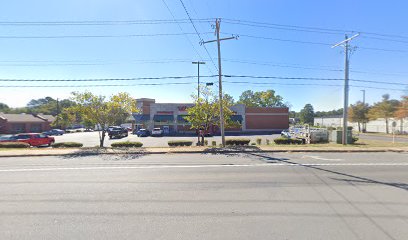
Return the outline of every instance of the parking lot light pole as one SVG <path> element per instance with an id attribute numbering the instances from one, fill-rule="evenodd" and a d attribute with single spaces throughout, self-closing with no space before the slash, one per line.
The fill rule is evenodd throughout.
<path id="1" fill-rule="evenodd" d="M 197 61 L 196 62 L 192 62 L 192 64 L 197 64 L 198 68 L 197 77 L 197 99 L 201 98 L 200 97 L 200 64 L 205 64 L 205 62 Z"/>

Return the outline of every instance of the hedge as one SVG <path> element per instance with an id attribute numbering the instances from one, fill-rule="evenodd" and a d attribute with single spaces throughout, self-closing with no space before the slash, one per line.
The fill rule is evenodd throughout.
<path id="1" fill-rule="evenodd" d="M 21 142 L 0 142 L 0 148 L 28 148 L 31 146 L 27 143 Z"/>
<path id="2" fill-rule="evenodd" d="M 124 142 L 116 142 L 111 144 L 111 147 L 114 148 L 120 148 L 124 147 L 129 148 L 133 148 L 142 147 L 143 145 L 143 143 L 139 142 L 133 142 L 128 141 Z"/>
<path id="3" fill-rule="evenodd" d="M 238 138 L 236 139 L 227 139 L 226 141 L 226 145 L 249 145 L 250 141 L 250 139 L 241 138 L 243 139 Z"/>
<path id="4" fill-rule="evenodd" d="M 300 139 L 286 138 L 278 138 L 274 139 L 275 144 L 279 144 L 277 145 L 284 144 L 301 144 L 304 142 Z"/>
<path id="5" fill-rule="evenodd" d="M 83 146 L 83 144 L 82 143 L 74 142 L 62 142 L 58 143 L 54 143 L 52 146 L 52 147 L 57 148 L 78 148 Z"/>
<path id="6" fill-rule="evenodd" d="M 186 140 L 175 140 L 171 141 L 168 141 L 168 145 L 171 146 L 191 146 L 193 142 L 194 141 Z"/>

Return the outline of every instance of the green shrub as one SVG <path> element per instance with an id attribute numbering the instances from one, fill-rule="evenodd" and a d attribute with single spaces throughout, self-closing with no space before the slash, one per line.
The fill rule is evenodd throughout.
<path id="1" fill-rule="evenodd" d="M 250 141 L 250 139 L 241 138 L 243 139 L 238 138 L 236 139 L 227 139 L 226 141 L 226 145 L 249 145 Z"/>
<path id="2" fill-rule="evenodd" d="M 61 142 L 59 143 L 55 143 L 51 146 L 54 148 L 78 148 L 83 146 L 83 144 L 82 143 L 74 142 Z"/>
<path id="3" fill-rule="evenodd" d="M 216 147 L 214 146 L 216 146 L 216 141 L 212 141 L 212 146 Z"/>
<path id="4" fill-rule="evenodd" d="M 270 145 L 270 140 L 268 139 L 266 139 L 266 145 Z"/>
<path id="5" fill-rule="evenodd" d="M 168 141 L 168 145 L 171 146 L 191 146 L 193 142 L 194 141 L 186 140 L 175 140 L 171 141 Z"/>
<path id="6" fill-rule="evenodd" d="M 208 146 L 208 140 L 204 140 L 204 146 Z"/>
<path id="7" fill-rule="evenodd" d="M 250 144 L 253 146 L 255 146 L 257 144 L 253 142 L 253 143 Z"/>
<path id="8" fill-rule="evenodd" d="M 27 143 L 21 142 L 0 142 L 0 148 L 28 148 L 31 146 Z"/>
<path id="9" fill-rule="evenodd" d="M 281 145 L 284 144 L 301 144 L 304 142 L 300 139 L 284 138 L 277 138 L 275 139 L 274 140 L 275 144 Z"/>
<path id="10" fill-rule="evenodd" d="M 127 141 L 123 142 L 115 142 L 111 144 L 111 147 L 114 148 L 134 148 L 141 147 L 144 145 L 140 142 L 136 142 Z"/>
<path id="11" fill-rule="evenodd" d="M 257 138 L 256 141 L 257 145 L 261 145 L 262 141 L 262 139 L 261 138 Z"/>

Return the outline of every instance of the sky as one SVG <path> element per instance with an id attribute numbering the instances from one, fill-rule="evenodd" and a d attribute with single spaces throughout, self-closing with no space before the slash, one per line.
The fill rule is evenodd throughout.
<path id="1" fill-rule="evenodd" d="M 264 76 L 273 77 L 267 79 L 245 78 L 223 78 L 223 90 L 237 99 L 244 90 L 262 91 L 272 89 L 291 105 L 291 110 L 299 111 L 307 103 L 312 104 L 316 111 L 339 109 L 343 104 L 344 53 L 343 47 L 331 48 L 336 43 L 344 40 L 346 32 L 349 36 L 360 33 L 351 43 L 353 51 L 350 60 L 350 104 L 362 99 L 362 90 L 366 90 L 366 103 L 380 102 L 382 94 L 389 93 L 392 98 L 399 99 L 408 83 L 408 39 L 407 16 L 408 2 L 403 0 L 388 1 L 320 0 L 251 0 L 210 0 L 206 1 L 190 0 L 77 0 L 61 1 L 33 0 L 0 1 L 0 101 L 12 107 L 25 106 L 29 100 L 49 96 L 60 99 L 68 98 L 73 91 L 88 91 L 107 96 L 121 92 L 127 92 L 136 98 L 154 98 L 158 102 L 190 102 L 192 93 L 196 91 L 197 66 L 190 61 L 205 61 L 200 70 L 200 76 L 218 75 L 217 43 L 200 44 L 201 40 L 207 41 L 215 39 L 213 25 L 216 18 L 221 18 L 221 37 L 239 36 L 237 40 L 221 41 L 222 74 L 228 75 Z M 70 82 L 34 81 L 24 82 L 6 81 L 11 79 L 34 80 L 79 80 Z M 170 76 L 193 76 L 181 79 L 139 79 Z M 85 79 L 124 79 L 128 80 L 90 82 Z M 218 82 L 216 77 L 202 77 L 201 82 Z M 92 86 L 88 85 L 123 85 L 119 86 Z M 217 91 L 219 86 L 215 84 L 212 88 Z M 327 79 L 323 81 L 313 80 L 317 78 Z M 175 23 L 174 18 L 183 20 Z M 168 20 L 163 22 L 151 20 Z"/>

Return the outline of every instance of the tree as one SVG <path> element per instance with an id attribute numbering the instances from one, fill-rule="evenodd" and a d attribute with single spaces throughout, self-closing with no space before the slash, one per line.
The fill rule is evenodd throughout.
<path id="1" fill-rule="evenodd" d="M 365 123 L 369 120 L 368 115 L 369 105 L 363 103 L 359 101 L 354 105 L 351 105 L 348 110 L 348 121 L 353 122 L 357 122 L 358 124 L 358 131 L 361 132 L 360 122 L 361 123 Z"/>
<path id="2" fill-rule="evenodd" d="M 235 104 L 235 100 L 234 99 L 231 95 L 227 94 L 224 94 L 223 97 L 228 104 L 232 106 L 233 105 Z"/>
<path id="3" fill-rule="evenodd" d="M 251 90 L 246 90 L 240 95 L 238 103 L 246 105 L 248 107 L 287 107 L 283 101 L 283 99 L 280 95 L 276 95 L 275 91 L 273 90 L 262 91 L 258 92 L 254 92 Z"/>
<path id="4" fill-rule="evenodd" d="M 55 121 L 51 124 L 53 127 L 65 129 L 74 123 L 75 123 L 76 119 L 76 114 L 71 112 L 70 113 L 70 109 L 65 109 L 64 111 L 56 116 Z"/>
<path id="5" fill-rule="evenodd" d="M 211 126 L 220 126 L 220 111 L 219 100 L 216 94 L 215 94 L 208 88 L 200 88 L 200 98 L 197 97 L 197 95 L 192 95 L 194 102 L 194 106 L 187 109 L 188 115 L 184 118 L 191 123 L 191 129 L 201 129 L 205 132 L 208 132 Z M 227 98 L 223 98 L 224 122 L 225 128 L 238 125 L 236 124 L 240 124 L 232 121 L 230 117 L 234 114 L 230 108 L 232 106 L 231 101 Z M 204 136 L 202 136 L 202 143 L 204 143 Z M 198 141 L 200 145 L 200 140 L 198 140 Z"/>
<path id="6" fill-rule="evenodd" d="M 306 104 L 302 110 L 300 112 L 300 121 L 305 124 L 313 125 L 314 121 L 314 110 L 312 105 L 310 104 Z"/>
<path id="7" fill-rule="evenodd" d="M 121 93 L 112 96 L 108 99 L 104 96 L 99 96 L 95 95 L 90 92 L 86 92 L 82 93 L 74 92 L 72 98 L 75 103 L 75 105 L 69 108 L 70 111 L 76 113 L 80 113 L 83 119 L 91 123 L 100 127 L 99 135 L 100 147 L 103 147 L 106 133 L 107 127 L 116 123 L 122 118 L 124 113 L 126 113 L 128 117 L 132 112 L 138 112 L 136 100 L 132 98 L 126 93 Z"/>
<path id="8" fill-rule="evenodd" d="M 393 117 L 397 107 L 399 105 L 399 101 L 395 100 L 391 100 L 388 98 L 390 98 L 389 94 L 385 94 L 381 97 L 383 97 L 382 101 L 374 104 L 372 108 L 370 109 L 368 113 L 369 119 L 375 120 L 379 118 L 384 118 L 386 123 L 386 132 L 388 135 L 389 131 L 389 118 Z"/>
<path id="9" fill-rule="evenodd" d="M 67 99 L 65 99 L 58 101 L 57 100 L 52 98 L 53 97 L 44 97 L 46 98 L 34 99 L 30 100 L 25 109 L 27 111 L 30 113 L 36 114 L 40 113 L 47 114 L 55 116 L 62 112 L 63 112 L 64 109 L 68 108 L 74 104 L 71 100 Z"/>
<path id="10" fill-rule="evenodd" d="M 0 112 L 2 112 L 6 113 L 10 110 L 9 106 L 3 103 L 0 103 Z"/>
<path id="11" fill-rule="evenodd" d="M 400 126 L 400 131 L 402 134 L 403 130 L 403 120 L 404 118 L 408 118 L 408 94 L 404 96 L 402 96 L 402 100 L 401 100 L 399 105 L 395 113 L 395 117 L 401 121 Z"/>

